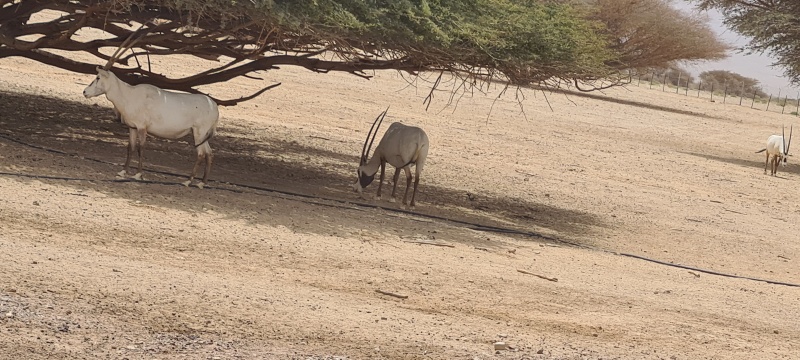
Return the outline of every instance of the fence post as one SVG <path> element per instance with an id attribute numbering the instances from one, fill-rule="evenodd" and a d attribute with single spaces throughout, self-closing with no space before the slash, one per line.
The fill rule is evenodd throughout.
<path id="1" fill-rule="evenodd" d="M 640 86 L 641 80 L 641 74 L 637 72 L 637 86 Z"/>
<path id="2" fill-rule="evenodd" d="M 652 89 L 653 81 L 655 73 L 655 71 L 652 71 L 651 74 L 650 80 L 650 84 L 649 88 Z"/>
<path id="3" fill-rule="evenodd" d="M 739 96 L 740 98 L 739 104 L 740 106 L 742 105 L 742 101 L 745 95 L 744 86 L 744 82 L 742 82 L 742 89 Z"/>
<path id="4" fill-rule="evenodd" d="M 665 73 L 663 82 L 662 83 L 662 92 L 666 90 L 665 89 L 667 78 L 667 74 Z"/>
<path id="5" fill-rule="evenodd" d="M 756 92 L 754 88 L 754 92 L 751 105 L 751 109 L 755 108 L 754 107 L 754 104 L 756 96 Z"/>
<path id="6" fill-rule="evenodd" d="M 682 75 L 682 74 L 680 71 L 679 73 L 676 89 L 676 94 L 680 93 L 679 92 L 680 86 L 680 82 Z"/>
<path id="7" fill-rule="evenodd" d="M 699 99 L 701 89 L 702 87 L 702 80 L 701 80 L 698 86 L 698 92 L 697 96 Z"/>
<path id="8" fill-rule="evenodd" d="M 714 83 L 712 81 L 711 86 L 711 91 L 710 89 L 711 98 L 710 96 L 711 102 L 715 101 L 713 99 Z"/>
<path id="9" fill-rule="evenodd" d="M 765 112 L 766 111 L 768 111 L 769 107 L 771 102 L 772 94 L 770 94 L 766 108 Z"/>
<path id="10" fill-rule="evenodd" d="M 723 105 L 726 101 L 728 87 L 727 86 L 727 82 L 725 85 L 723 101 Z"/>
<path id="11" fill-rule="evenodd" d="M 786 105 L 787 105 L 788 97 L 788 95 L 785 95 L 784 104 L 782 108 L 781 114 L 784 114 Z"/>
<path id="12" fill-rule="evenodd" d="M 796 116 L 800 116 L 800 92 L 798 92 L 797 101 L 797 103 Z"/>

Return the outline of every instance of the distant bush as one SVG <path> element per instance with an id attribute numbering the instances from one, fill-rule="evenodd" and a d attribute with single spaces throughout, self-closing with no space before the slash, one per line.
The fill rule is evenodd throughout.
<path id="1" fill-rule="evenodd" d="M 742 76 L 742 75 L 726 70 L 715 70 L 701 73 L 699 77 L 702 83 L 702 90 L 711 90 L 713 85 L 714 91 L 723 91 L 727 86 L 727 94 L 735 96 L 753 96 L 754 92 L 757 97 L 765 98 L 769 96 L 762 89 L 758 80 Z"/>
<path id="2" fill-rule="evenodd" d="M 663 83 L 666 77 L 666 83 L 673 86 L 686 87 L 695 84 L 695 78 L 690 73 L 690 72 L 678 65 L 671 65 L 666 68 L 659 68 L 643 70 L 641 72 L 641 80 L 643 81 Z"/>

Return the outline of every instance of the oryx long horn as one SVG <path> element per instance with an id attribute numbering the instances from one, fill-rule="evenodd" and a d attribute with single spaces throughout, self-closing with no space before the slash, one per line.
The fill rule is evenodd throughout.
<path id="1" fill-rule="evenodd" d="M 790 125 L 790 136 L 789 141 L 786 145 L 785 148 L 785 152 L 788 156 L 789 148 L 791 143 L 792 137 L 792 125 Z M 785 139 L 784 140 L 785 142 Z"/>
<path id="2" fill-rule="evenodd" d="M 787 152 L 785 134 L 785 125 L 783 125 L 782 128 L 782 150 L 784 151 L 784 155 Z"/>
<path id="3" fill-rule="evenodd" d="M 145 26 L 144 22 L 140 27 L 129 35 L 111 56 L 108 61 L 103 67 L 104 70 L 109 70 L 121 54 L 128 49 L 134 46 L 143 36 L 136 38 L 137 33 Z"/>
<path id="4" fill-rule="evenodd" d="M 389 106 L 385 111 L 378 115 L 373 124 L 368 134 L 364 144 L 364 148 L 362 150 L 362 161 L 367 159 L 375 138 L 377 136 L 378 130 L 380 126 L 388 111 Z M 374 127 L 374 133 L 372 132 Z M 369 145 L 366 143 L 369 142 Z"/>

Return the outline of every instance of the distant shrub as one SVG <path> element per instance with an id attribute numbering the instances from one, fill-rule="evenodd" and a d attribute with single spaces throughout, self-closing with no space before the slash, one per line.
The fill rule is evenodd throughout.
<path id="1" fill-rule="evenodd" d="M 756 97 L 766 98 L 770 96 L 763 91 L 758 80 L 742 76 L 742 75 L 726 70 L 715 70 L 701 73 L 699 77 L 702 83 L 702 90 L 712 90 L 712 84 L 715 91 L 723 91 L 726 87 L 728 95 L 739 96 L 743 96 L 752 97 L 755 92 Z"/>

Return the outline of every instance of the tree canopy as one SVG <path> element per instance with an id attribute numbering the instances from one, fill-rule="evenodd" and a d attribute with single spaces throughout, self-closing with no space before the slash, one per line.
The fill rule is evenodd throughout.
<path id="1" fill-rule="evenodd" d="M 702 9 L 718 9 L 724 18 L 724 23 L 733 30 L 751 39 L 748 44 L 742 50 L 751 53 L 769 53 L 777 59 L 775 65 L 784 69 L 786 75 L 794 85 L 800 84 L 800 1 L 780 0 L 691 0 Z"/>
<path id="2" fill-rule="evenodd" d="M 342 71 L 369 78 L 368 70 L 393 69 L 415 74 L 432 71 L 455 74 L 469 86 L 495 79 L 518 85 L 538 84 L 551 79 L 588 81 L 611 76 L 622 70 L 642 65 L 651 66 L 677 60 L 721 57 L 725 50 L 705 48 L 683 42 L 679 46 L 690 50 L 681 52 L 653 41 L 664 41 L 645 29 L 656 13 L 630 23 L 609 15 L 608 9 L 616 0 L 208 0 L 0 0 L 0 57 L 19 56 L 80 73 L 95 74 L 95 66 L 109 58 L 108 53 L 131 36 L 137 37 L 136 51 L 117 61 L 127 67 L 117 68 L 118 75 L 131 84 L 147 82 L 161 87 L 199 93 L 195 87 L 224 81 L 285 65 L 300 66 L 316 72 Z M 136 54 L 154 56 L 191 55 L 220 62 L 219 66 L 182 78 L 171 78 L 152 69 L 129 65 Z M 110 34 L 108 38 L 82 39 L 79 30 L 93 27 Z M 98 63 L 86 63 L 69 56 L 69 52 L 85 52 L 98 58 Z M 712 33 L 701 30 L 691 34 L 716 42 Z M 624 0 L 625 3 L 662 3 L 666 0 Z M 227 104 L 252 98 L 257 93 Z"/>
<path id="3" fill-rule="evenodd" d="M 668 0 L 592 0 L 593 8 L 593 18 L 602 22 L 610 39 L 610 47 L 616 56 L 612 65 L 616 68 L 635 69 L 640 70 L 650 68 L 665 68 L 676 61 L 716 60 L 724 58 L 729 47 L 717 39 L 706 19 L 697 15 L 687 14 L 671 6 Z"/>

